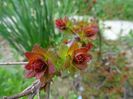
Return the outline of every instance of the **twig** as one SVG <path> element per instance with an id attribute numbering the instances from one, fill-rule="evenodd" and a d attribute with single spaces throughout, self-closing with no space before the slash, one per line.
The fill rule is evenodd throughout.
<path id="1" fill-rule="evenodd" d="M 40 99 L 40 90 L 37 90 L 37 98 Z"/>
<path id="2" fill-rule="evenodd" d="M 97 86 L 97 89 L 99 89 L 105 85 L 106 81 L 106 78 L 102 83 Z"/>
<path id="3" fill-rule="evenodd" d="M 48 82 L 47 85 L 46 93 L 47 93 L 46 99 L 50 99 L 50 82 Z"/>
<path id="4" fill-rule="evenodd" d="M 123 95 L 124 93 L 123 97 L 124 95 L 123 99 L 127 99 L 127 89 L 125 87 L 124 91 Z"/>
<path id="5" fill-rule="evenodd" d="M 29 62 L 0 62 L 0 65 L 24 65 L 28 63 Z"/>
<path id="6" fill-rule="evenodd" d="M 121 74 L 121 73 L 120 69 L 116 66 L 114 66 L 117 72 Z"/>
<path id="7" fill-rule="evenodd" d="M 99 54 L 97 59 L 99 62 L 102 58 L 102 47 L 103 39 L 100 27 L 99 28 L 98 36 L 99 42 Z M 94 6 L 94 10 L 92 14 L 93 14 L 94 17 L 97 22 L 98 23 L 99 23 L 99 19 L 97 19 L 97 15 L 98 17 L 96 9 L 98 8 L 95 6 Z"/>
<path id="8" fill-rule="evenodd" d="M 18 98 L 26 96 L 31 95 L 31 97 L 34 97 L 37 93 L 38 89 L 39 91 L 41 87 L 41 82 L 38 80 L 36 81 L 30 86 L 20 93 L 13 96 L 6 96 L 2 98 L 5 99 L 18 99 Z M 34 98 L 30 98 L 32 99 Z"/>

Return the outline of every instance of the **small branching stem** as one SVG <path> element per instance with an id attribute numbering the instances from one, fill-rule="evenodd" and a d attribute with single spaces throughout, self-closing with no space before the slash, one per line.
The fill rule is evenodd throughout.
<path id="1" fill-rule="evenodd" d="M 29 62 L 0 62 L 1 67 L 3 65 L 25 65 Z"/>
<path id="2" fill-rule="evenodd" d="M 3 99 L 17 99 L 21 97 L 28 96 L 30 95 L 34 97 L 37 93 L 38 89 L 39 91 L 41 87 L 41 82 L 39 80 L 35 80 L 37 81 L 33 82 L 33 84 L 28 87 L 23 91 L 15 95 L 11 96 L 4 96 Z"/>
<path id="3" fill-rule="evenodd" d="M 50 82 L 48 82 L 46 91 L 47 95 L 46 94 L 46 99 L 50 99 Z"/>

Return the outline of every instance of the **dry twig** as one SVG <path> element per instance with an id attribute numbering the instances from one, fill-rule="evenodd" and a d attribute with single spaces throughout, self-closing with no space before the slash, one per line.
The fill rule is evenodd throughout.
<path id="1" fill-rule="evenodd" d="M 20 93 L 13 96 L 6 96 L 2 98 L 5 99 L 17 99 L 21 97 L 27 96 L 31 95 L 29 96 L 33 97 L 28 99 L 33 99 L 33 98 L 37 93 L 39 89 L 40 91 L 41 87 L 41 82 L 39 80 L 35 80 L 37 81 L 33 82 L 33 84 L 28 87 L 23 91 Z"/>
<path id="2" fill-rule="evenodd" d="M 48 82 L 46 90 L 47 96 L 46 94 L 46 99 L 50 99 L 50 82 Z"/>
<path id="3" fill-rule="evenodd" d="M 25 65 L 29 62 L 0 62 L 0 65 Z"/>

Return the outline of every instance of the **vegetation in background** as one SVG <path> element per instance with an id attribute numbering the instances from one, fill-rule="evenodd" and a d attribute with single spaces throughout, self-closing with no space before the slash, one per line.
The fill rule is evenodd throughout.
<path id="1" fill-rule="evenodd" d="M 7 40 L 8 40 L 11 45 L 20 52 L 23 53 L 24 51 L 31 50 L 34 44 L 38 43 L 39 44 L 43 47 L 47 48 L 49 45 L 53 45 L 57 43 L 59 39 L 60 35 L 61 34 L 55 33 L 54 24 L 54 20 L 56 17 L 60 17 L 66 15 L 72 15 L 79 12 L 80 8 L 76 8 L 81 4 L 83 4 L 83 1 L 81 1 L 77 2 L 76 0 L 70 1 L 72 0 L 1 0 L 0 3 L 0 35 L 1 35 Z"/>
<path id="2" fill-rule="evenodd" d="M 95 6 L 95 8 L 93 8 L 94 0 L 43 0 L 1 0 L 0 3 L 0 33 L 4 38 L 8 40 L 10 44 L 20 52 L 22 53 L 27 50 L 31 50 L 31 49 L 35 43 L 39 43 L 42 47 L 48 47 L 48 45 L 53 45 L 58 43 L 60 39 L 61 35 L 55 32 L 54 25 L 53 25 L 55 17 L 61 17 L 65 15 L 69 16 L 76 15 L 85 15 L 90 16 L 95 13 L 99 17 L 103 19 L 127 19 L 132 20 L 133 16 L 132 11 L 133 13 L 132 5 L 133 7 L 133 1 L 131 0 L 126 0 L 126 2 L 122 0 L 96 0 L 97 2 Z"/>
<path id="3" fill-rule="evenodd" d="M 6 66 L 2 68 L 1 66 L 0 73 L 1 77 L 0 78 L 1 83 L 0 84 L 0 90 L 1 88 L 0 93 L 0 98 L 2 98 L 4 94 L 5 96 L 8 95 L 9 95 L 20 92 L 21 91 L 29 85 L 34 80 L 32 79 L 28 80 L 30 81 L 26 81 L 26 79 L 23 75 L 23 71 L 21 67 L 19 66 L 15 66 L 13 69 L 12 66 L 10 68 Z"/>
<path id="4" fill-rule="evenodd" d="M 132 9 L 133 5 L 133 0 L 125 0 L 127 1 L 121 0 L 97 0 L 96 6 L 96 10 L 95 10 L 98 16 L 99 17 L 103 19 L 111 19 L 126 20 L 133 20 L 133 15 L 132 11 L 133 13 L 133 7 Z"/>
<path id="5" fill-rule="evenodd" d="M 3 37 L 8 40 L 10 44 L 14 46 L 18 51 L 22 53 L 23 52 L 26 50 L 30 50 L 33 44 L 38 43 L 42 46 L 45 47 L 46 47 L 53 42 L 52 36 L 53 38 L 55 37 L 54 28 L 52 7 L 50 6 L 48 1 L 44 3 L 43 1 L 36 0 L 30 1 L 32 0 L 7 0 L 2 2 L 3 4 L 1 8 L 2 13 L 1 17 L 0 32 Z M 52 11 L 49 11 L 50 10 Z"/>

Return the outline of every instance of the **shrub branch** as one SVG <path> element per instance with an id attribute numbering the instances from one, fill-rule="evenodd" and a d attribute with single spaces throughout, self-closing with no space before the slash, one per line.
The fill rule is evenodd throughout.
<path id="1" fill-rule="evenodd" d="M 17 94 L 12 96 L 4 96 L 3 99 L 17 99 L 21 97 L 24 97 L 24 96 L 29 96 L 29 99 L 33 99 L 33 97 L 37 94 L 38 94 L 38 91 L 41 89 L 41 82 L 39 80 L 37 80 L 31 84 L 33 84 L 26 88 L 25 90 Z M 32 98 L 31 98 L 32 97 Z"/>

